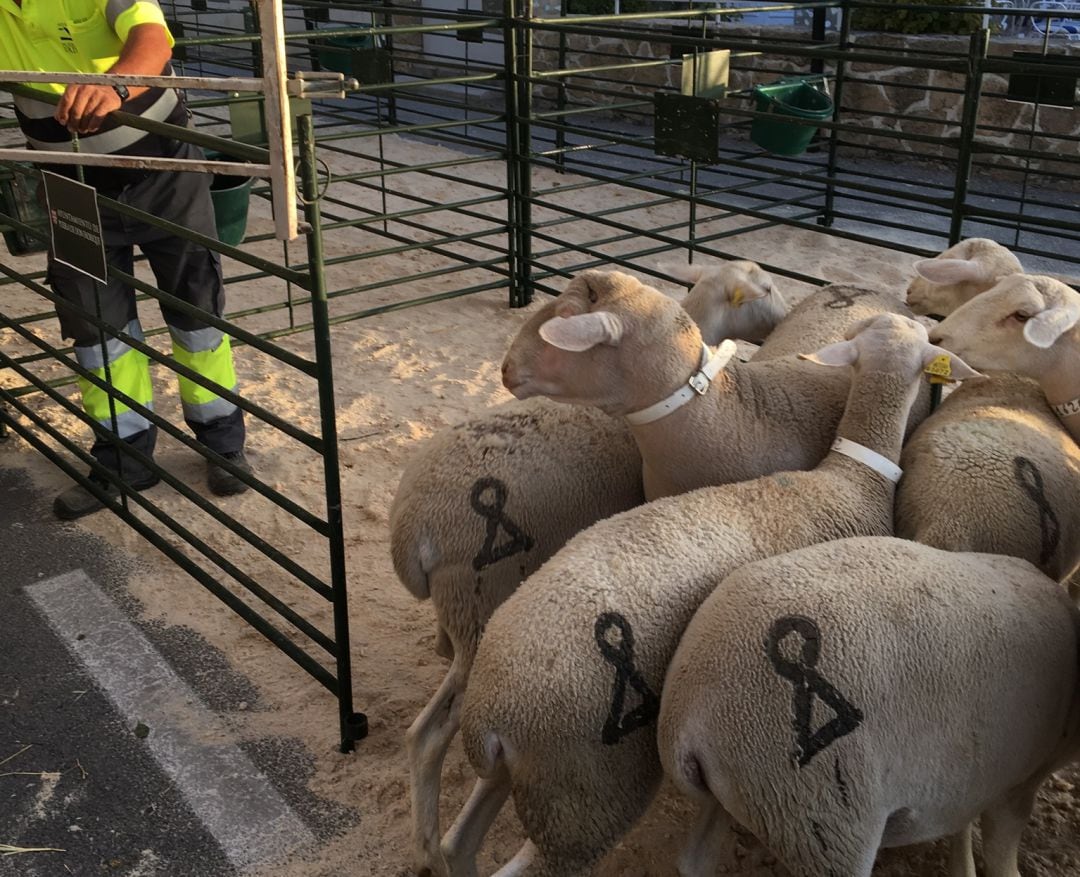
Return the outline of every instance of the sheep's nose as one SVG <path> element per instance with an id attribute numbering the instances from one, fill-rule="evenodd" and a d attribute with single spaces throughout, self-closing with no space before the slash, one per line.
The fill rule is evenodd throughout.
<path id="1" fill-rule="evenodd" d="M 930 342 L 937 345 L 941 345 L 946 336 L 943 334 L 939 325 L 928 332 Z"/>

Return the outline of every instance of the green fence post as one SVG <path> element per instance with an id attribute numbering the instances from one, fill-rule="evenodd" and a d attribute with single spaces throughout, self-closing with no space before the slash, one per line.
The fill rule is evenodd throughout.
<path id="1" fill-rule="evenodd" d="M 963 235 L 963 227 L 974 152 L 973 145 L 977 127 L 982 86 L 983 64 L 987 54 L 990 37 L 989 29 L 983 28 L 971 34 L 964 103 L 957 159 L 957 170 L 952 202 L 952 212 L 949 236 L 950 246 L 959 242 Z"/>
<path id="2" fill-rule="evenodd" d="M 510 307 L 526 306 L 533 298 L 530 277 L 531 255 L 531 170 L 528 159 L 531 149 L 531 30 L 528 20 L 531 16 L 531 0 L 518 0 L 511 7 L 506 26 L 504 62 L 506 82 L 508 115 L 507 122 L 508 172 L 510 211 Z"/>
<path id="3" fill-rule="evenodd" d="M 367 735 L 367 718 L 363 713 L 353 713 L 350 644 L 340 478 L 333 378 L 332 352 L 316 164 L 314 127 L 311 113 L 298 116 L 299 127 L 302 188 L 305 218 L 310 227 L 307 236 L 308 263 L 320 409 L 330 558 L 331 584 L 333 595 L 334 637 L 336 648 L 337 684 L 342 752 L 352 751 L 355 742 Z"/>

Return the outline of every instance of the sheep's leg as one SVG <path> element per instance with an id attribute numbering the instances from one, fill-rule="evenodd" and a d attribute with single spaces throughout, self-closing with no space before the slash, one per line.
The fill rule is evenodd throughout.
<path id="1" fill-rule="evenodd" d="M 532 863 L 537 853 L 537 849 L 531 841 L 526 841 L 513 858 L 495 873 L 491 877 L 520 877 Z"/>
<path id="2" fill-rule="evenodd" d="M 949 877 L 977 877 L 974 859 L 972 840 L 972 825 L 970 824 L 950 839 Z"/>
<path id="3" fill-rule="evenodd" d="M 440 623 L 437 628 L 434 650 L 437 655 L 448 660 L 453 660 L 455 650 L 451 639 L 443 626 Z"/>
<path id="4" fill-rule="evenodd" d="M 450 877 L 473 877 L 477 874 L 476 857 L 487 833 L 510 793 L 512 787 L 509 774 L 505 766 L 500 764 L 496 774 L 488 778 L 480 778 L 475 785 L 470 797 L 442 841 L 441 849 Z"/>
<path id="5" fill-rule="evenodd" d="M 981 818 L 983 842 L 983 855 L 987 877 L 1019 877 L 1018 856 L 1021 836 L 1029 820 L 1042 779 L 1041 777 L 1014 789 L 984 812 Z"/>
<path id="6" fill-rule="evenodd" d="M 696 822 L 684 846 L 678 862 L 678 872 L 681 877 L 714 877 L 725 843 L 728 838 L 732 820 L 730 816 L 720 803 L 710 797 L 702 801 Z"/>
<path id="7" fill-rule="evenodd" d="M 460 706 L 467 676 L 459 651 L 440 687 L 406 732 L 406 744 L 410 769 L 410 789 L 414 854 L 414 866 L 418 875 L 446 875 L 446 870 L 440 851 L 439 801 L 442 765 L 451 740 L 460 727 Z"/>
<path id="8" fill-rule="evenodd" d="M 569 864 L 549 858 L 531 841 L 527 841 L 513 858 L 491 877 L 589 877 L 592 871 L 591 866 L 583 866 L 579 864 Z"/>

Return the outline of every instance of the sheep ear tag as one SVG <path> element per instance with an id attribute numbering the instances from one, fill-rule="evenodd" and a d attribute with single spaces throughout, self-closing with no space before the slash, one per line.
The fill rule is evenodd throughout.
<path id="1" fill-rule="evenodd" d="M 947 355 L 943 354 L 935 357 L 924 367 L 924 371 L 929 377 L 930 384 L 945 384 L 953 381 L 952 375 L 951 358 Z"/>
<path id="2" fill-rule="evenodd" d="M 731 305 L 736 308 L 740 307 L 746 299 L 743 287 L 737 286 L 734 290 L 730 298 Z"/>

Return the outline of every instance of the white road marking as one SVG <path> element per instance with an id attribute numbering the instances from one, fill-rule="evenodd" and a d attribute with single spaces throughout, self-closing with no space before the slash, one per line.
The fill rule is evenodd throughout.
<path id="1" fill-rule="evenodd" d="M 196 695 L 108 596 L 81 569 L 27 586 L 27 593 L 68 648 L 75 655 L 133 728 L 140 722 L 150 729 L 144 741 L 160 766 L 179 788 L 186 800 L 234 866 L 243 871 L 270 863 L 297 849 L 315 843 L 311 833 L 247 756 L 233 743 L 223 722 L 203 705 Z"/>

